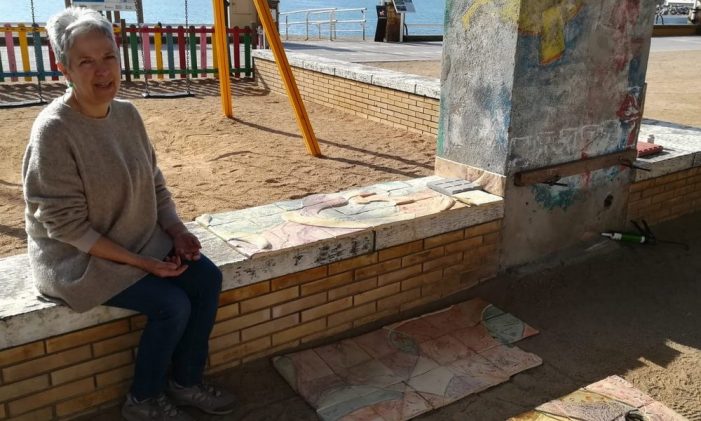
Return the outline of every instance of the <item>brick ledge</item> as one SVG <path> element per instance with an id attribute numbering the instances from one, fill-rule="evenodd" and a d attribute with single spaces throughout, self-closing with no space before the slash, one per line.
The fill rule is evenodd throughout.
<path id="1" fill-rule="evenodd" d="M 243 256 L 210 231 L 194 222 L 186 224 L 201 240 L 204 252 L 224 273 L 224 290 L 230 290 L 266 280 L 366 254 L 397 245 L 492 221 L 503 217 L 503 200 L 495 195 L 492 201 L 483 205 L 468 207 L 462 205 L 450 210 L 413 219 L 375 226 L 345 235 L 326 239 L 251 257 Z M 28 260 L 26 254 L 0 259 L 0 335 L 0 350 L 100 324 L 134 314 L 130 311 L 101 306 L 85 313 L 76 313 L 66 307 L 39 300 L 28 270 Z M 346 250 L 342 253 L 330 254 L 325 251 L 331 248 Z M 413 183 L 424 183 L 432 177 L 409 181 Z"/>

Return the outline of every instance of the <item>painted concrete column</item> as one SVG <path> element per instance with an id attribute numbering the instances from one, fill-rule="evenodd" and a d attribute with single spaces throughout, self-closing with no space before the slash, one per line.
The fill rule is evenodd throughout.
<path id="1" fill-rule="evenodd" d="M 446 176 L 457 176 L 478 181 L 490 192 L 505 196 L 503 267 L 518 265 L 598 236 L 604 230 L 624 226 L 630 170 L 619 165 L 564 178 L 558 181 L 566 186 L 535 185 L 522 187 L 514 186 L 514 173 L 611 153 L 634 147 L 642 110 L 643 90 L 655 9 L 654 3 L 641 0 L 448 0 L 446 6 L 446 32 L 444 42 L 440 123 L 437 144 L 436 173 Z"/>

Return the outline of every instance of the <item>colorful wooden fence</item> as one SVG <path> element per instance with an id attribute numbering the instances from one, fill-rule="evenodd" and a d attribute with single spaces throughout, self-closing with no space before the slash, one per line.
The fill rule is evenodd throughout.
<path id="1" fill-rule="evenodd" d="M 191 26 L 187 30 L 182 26 L 175 27 L 169 26 L 162 27 L 158 25 L 137 27 L 133 25 L 125 28 L 115 27 L 115 36 L 118 44 L 123 51 L 122 58 L 122 73 L 127 80 L 156 77 L 160 79 L 169 78 L 185 78 L 187 74 L 194 78 L 206 77 L 217 74 L 216 62 L 212 56 L 214 50 L 211 47 L 213 28 L 202 26 L 198 28 Z M 61 74 L 56 67 L 56 59 L 44 27 L 37 25 L 33 26 L 0 24 L 0 83 L 12 81 L 57 80 Z M 253 32 L 250 28 L 235 27 L 227 29 L 228 50 L 230 55 L 230 74 L 235 77 L 252 77 L 253 71 L 251 49 L 256 47 Z M 34 57 L 33 63 L 29 55 Z"/>

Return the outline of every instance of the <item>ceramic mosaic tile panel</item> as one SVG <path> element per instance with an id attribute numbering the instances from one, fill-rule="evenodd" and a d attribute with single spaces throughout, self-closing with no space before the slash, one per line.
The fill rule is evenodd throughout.
<path id="1" fill-rule="evenodd" d="M 639 416 L 646 421 L 683 421 L 687 419 L 639 390 L 619 376 L 612 376 L 582 388 L 565 396 L 538 406 L 535 410 L 510 418 L 509 421 L 545 421 L 574 419 L 588 421 L 624 421 L 634 415 Z"/>
<path id="2" fill-rule="evenodd" d="M 389 325 L 363 335 L 315 348 L 277 357 L 273 361 L 277 369 L 293 388 L 314 408 L 321 419 L 332 421 L 340 420 L 355 421 L 396 421 L 405 420 L 507 381 L 514 374 L 542 364 L 541 358 L 509 345 L 514 342 L 538 332 L 511 315 L 480 299 L 475 299 L 424 316 Z"/>

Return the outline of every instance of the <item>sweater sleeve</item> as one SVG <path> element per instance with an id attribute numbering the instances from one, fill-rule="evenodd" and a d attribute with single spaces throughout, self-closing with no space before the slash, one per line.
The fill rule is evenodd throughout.
<path id="1" fill-rule="evenodd" d="M 30 142 L 26 152 L 23 167 L 23 181 L 25 200 L 34 217 L 45 229 L 49 238 L 70 244 L 82 251 L 87 253 L 101 235 L 92 228 L 88 218 L 88 209 L 83 185 L 74 156 L 66 139 L 62 138 L 61 131 L 55 128 L 50 131 L 46 124 L 34 128 Z"/>
<path id="2" fill-rule="evenodd" d="M 160 226 L 165 230 L 176 224 L 181 222 L 181 221 L 177 213 L 174 201 L 172 200 L 172 196 L 166 185 L 165 179 L 157 164 L 157 160 L 155 152 L 151 145 L 151 150 L 153 166 L 153 174 L 156 197 L 158 221 Z"/>

